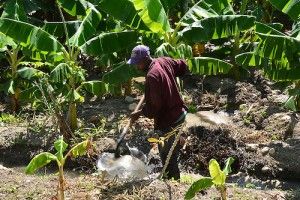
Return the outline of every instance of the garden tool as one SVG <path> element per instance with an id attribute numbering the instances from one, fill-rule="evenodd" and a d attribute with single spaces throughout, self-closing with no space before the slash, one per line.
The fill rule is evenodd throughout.
<path id="1" fill-rule="evenodd" d="M 120 157 L 120 145 L 122 142 L 124 138 L 127 133 L 133 122 L 131 118 L 129 121 L 122 131 L 122 132 L 118 140 L 117 141 L 117 145 L 115 151 L 115 156 L 116 158 Z M 145 96 L 143 96 L 140 100 L 134 111 L 135 112 L 139 110 L 143 102 L 144 102 Z"/>

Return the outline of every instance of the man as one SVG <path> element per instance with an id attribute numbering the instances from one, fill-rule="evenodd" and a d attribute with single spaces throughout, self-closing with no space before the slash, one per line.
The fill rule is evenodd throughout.
<path id="1" fill-rule="evenodd" d="M 131 114 L 131 118 L 134 122 L 140 115 L 144 115 L 149 118 L 154 118 L 154 129 L 158 131 L 160 137 L 162 137 L 176 127 L 184 122 L 187 109 L 179 93 L 176 81 L 176 77 L 184 75 L 187 71 L 187 66 L 184 60 L 179 59 L 177 60 L 166 57 L 152 58 L 150 55 L 149 47 L 142 45 L 137 45 L 132 51 L 131 57 L 127 63 L 136 66 L 138 70 L 146 72 L 145 93 L 145 104 L 143 108 Z M 178 156 L 180 147 L 178 143 L 173 152 L 172 156 L 166 169 L 165 178 L 169 179 L 173 178 L 176 180 L 180 179 L 180 172 L 178 166 Z M 160 157 L 164 166 L 169 151 L 175 139 L 174 133 L 164 144 L 163 146 L 159 145 Z"/>

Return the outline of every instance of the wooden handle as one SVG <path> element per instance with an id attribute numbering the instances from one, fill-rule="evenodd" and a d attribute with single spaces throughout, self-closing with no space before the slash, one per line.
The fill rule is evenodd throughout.
<path id="1" fill-rule="evenodd" d="M 131 117 L 129 121 L 123 130 L 117 142 L 117 145 L 115 153 L 115 157 L 119 157 L 120 156 L 119 153 L 119 147 L 121 143 L 128 131 L 128 130 L 133 122 L 132 121 Z M 134 112 L 138 111 L 143 103 L 145 98 L 144 94 L 143 96 L 140 100 L 137 106 L 135 107 Z"/>

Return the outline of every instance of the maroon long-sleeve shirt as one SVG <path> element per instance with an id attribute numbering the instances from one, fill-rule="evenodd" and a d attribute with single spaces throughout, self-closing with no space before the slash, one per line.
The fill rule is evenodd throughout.
<path id="1" fill-rule="evenodd" d="M 163 57 L 154 59 L 150 64 L 148 72 L 146 76 L 145 89 L 145 101 L 146 103 L 142 110 L 144 115 L 149 118 L 154 118 L 154 128 L 160 130 L 166 129 L 171 126 L 177 121 L 180 116 L 186 109 L 186 107 L 179 93 L 178 88 L 176 81 L 176 77 L 184 75 L 187 70 L 187 66 L 184 60 L 178 59 L 177 60 L 166 57 Z"/>

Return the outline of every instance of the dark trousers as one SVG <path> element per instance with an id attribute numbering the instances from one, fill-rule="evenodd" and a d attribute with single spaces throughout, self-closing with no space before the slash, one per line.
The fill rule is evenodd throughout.
<path id="1" fill-rule="evenodd" d="M 180 171 L 178 165 L 178 159 L 180 148 L 181 148 L 179 142 L 178 142 L 173 152 L 168 165 L 167 167 L 164 175 L 163 178 L 170 179 L 179 180 L 180 178 Z M 179 132 L 181 130 L 177 130 L 176 133 L 166 140 L 165 139 L 163 147 L 161 144 L 158 145 L 160 156 L 163 166 L 164 166 L 169 152 L 174 142 L 175 138 Z M 185 119 L 182 119 L 181 121 L 166 129 L 162 130 L 160 130 L 160 132 L 159 136 L 162 137 L 164 136 L 175 128 L 183 123 Z"/>

